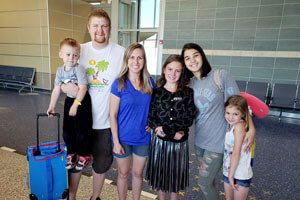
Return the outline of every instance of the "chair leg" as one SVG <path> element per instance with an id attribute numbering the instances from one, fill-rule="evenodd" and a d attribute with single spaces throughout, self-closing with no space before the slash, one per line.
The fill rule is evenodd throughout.
<path id="1" fill-rule="evenodd" d="M 282 109 L 280 109 L 279 120 L 279 122 L 281 122 L 282 114 Z"/>
<path id="2" fill-rule="evenodd" d="M 18 92 L 20 95 L 21 92 L 25 87 L 26 86 L 24 86 L 20 88 Z"/>

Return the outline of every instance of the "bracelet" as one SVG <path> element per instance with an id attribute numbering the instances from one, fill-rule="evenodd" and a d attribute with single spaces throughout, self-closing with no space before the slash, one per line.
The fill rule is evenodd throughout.
<path id="1" fill-rule="evenodd" d="M 74 99 L 74 103 L 78 105 L 81 105 L 81 103 L 78 99 Z"/>

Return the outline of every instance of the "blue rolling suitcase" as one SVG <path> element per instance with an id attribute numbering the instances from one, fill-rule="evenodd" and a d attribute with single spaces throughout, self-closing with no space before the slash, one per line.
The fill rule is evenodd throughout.
<path id="1" fill-rule="evenodd" d="M 29 146 L 27 150 L 27 155 L 29 166 L 29 178 L 30 190 L 31 194 L 28 196 L 32 200 L 55 200 L 67 198 L 68 194 L 68 186 L 66 164 L 66 155 L 67 155 L 64 144 L 60 144 L 60 115 L 57 113 L 52 114 L 57 117 L 58 131 L 58 140 L 50 142 L 39 144 L 39 117 L 48 117 L 48 114 L 37 114 L 37 146 Z"/>

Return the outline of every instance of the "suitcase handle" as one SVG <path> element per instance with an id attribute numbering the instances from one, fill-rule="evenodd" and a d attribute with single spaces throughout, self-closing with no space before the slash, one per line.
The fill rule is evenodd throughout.
<path id="1" fill-rule="evenodd" d="M 48 117 L 48 114 L 46 113 L 38 113 L 37 116 L 36 120 L 37 136 L 37 148 L 35 152 L 34 151 L 34 156 L 41 155 L 39 143 L 39 118 L 42 117 Z M 57 152 L 60 152 L 61 151 L 60 146 L 60 114 L 58 113 L 52 113 L 49 115 L 57 117 L 57 124 L 58 126 L 57 131 L 58 137 L 57 141 L 58 145 L 58 149 Z"/>

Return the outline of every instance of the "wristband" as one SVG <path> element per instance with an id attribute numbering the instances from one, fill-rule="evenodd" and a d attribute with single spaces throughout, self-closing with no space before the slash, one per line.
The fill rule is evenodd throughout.
<path id="1" fill-rule="evenodd" d="M 81 103 L 78 99 L 74 99 L 74 103 L 78 105 L 81 105 Z"/>

